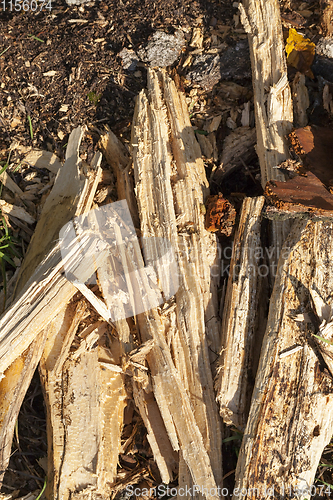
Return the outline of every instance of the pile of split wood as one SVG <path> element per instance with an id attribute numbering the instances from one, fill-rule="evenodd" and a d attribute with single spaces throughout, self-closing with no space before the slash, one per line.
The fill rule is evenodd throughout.
<path id="1" fill-rule="evenodd" d="M 48 499 L 108 499 L 129 484 L 136 484 L 143 478 L 138 474 L 117 477 L 118 456 L 125 451 L 121 439 L 126 404 L 132 399 L 147 429 L 147 437 L 163 483 L 172 483 L 178 475 L 179 494 L 196 485 L 196 493 L 191 490 L 190 497 L 219 498 L 223 481 L 222 446 L 222 421 L 245 432 L 236 470 L 234 499 L 266 498 L 269 490 L 278 498 L 308 498 L 307 485 L 312 486 L 320 457 L 333 432 L 332 346 L 313 336 L 313 332 L 329 341 L 333 336 L 331 303 L 333 279 L 333 226 L 329 218 L 314 221 L 309 218 L 278 220 L 264 218 L 264 196 L 244 199 L 233 245 L 231 264 L 220 325 L 218 297 L 219 276 L 211 270 L 218 268 L 221 255 L 216 234 L 206 231 L 203 207 L 209 192 L 201 151 L 192 129 L 185 98 L 164 70 L 149 70 L 147 89 L 138 95 L 132 130 L 130 153 L 109 129 L 101 136 L 100 149 L 89 166 L 79 159 L 79 146 L 86 128 L 80 126 L 70 134 L 65 164 L 60 168 L 52 190 L 45 203 L 23 263 L 11 301 L 0 320 L 0 415 L 0 471 L 7 470 L 15 424 L 22 401 L 37 365 L 45 394 L 48 436 Z M 293 126 L 293 105 L 287 75 L 277 1 L 273 0 L 245 0 L 241 6 L 242 22 L 249 36 L 253 74 L 257 143 L 263 188 L 268 181 L 286 181 L 282 169 L 277 169 L 289 156 L 286 138 Z M 120 217 L 115 230 L 118 252 L 111 252 L 87 231 L 79 236 L 85 259 L 79 260 L 76 246 L 63 257 L 59 232 L 67 223 L 95 210 L 94 196 L 103 173 L 100 167 L 102 152 L 115 173 L 119 200 L 126 199 L 134 226 L 143 238 L 159 238 L 171 242 L 178 268 L 178 291 L 158 306 L 145 306 L 132 318 L 124 312 L 114 317 L 111 304 L 135 304 L 133 277 L 139 273 L 143 289 L 151 279 L 156 289 L 171 269 L 142 272 L 156 260 L 156 247 L 147 245 L 143 259 L 137 238 L 128 245 L 121 233 L 124 224 Z M 114 283 L 119 265 L 126 271 L 126 288 L 112 295 L 106 283 Z M 110 221 L 95 219 L 94 226 L 102 235 Z M 68 268 L 81 278 L 70 280 Z M 95 272 L 95 284 L 86 284 Z"/>

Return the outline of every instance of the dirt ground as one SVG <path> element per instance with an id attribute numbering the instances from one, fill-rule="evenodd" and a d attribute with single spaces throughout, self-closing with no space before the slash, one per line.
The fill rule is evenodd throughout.
<path id="1" fill-rule="evenodd" d="M 38 217 L 42 200 L 41 187 L 50 181 L 47 172 L 39 170 L 23 161 L 26 154 L 32 149 L 48 150 L 63 160 L 70 132 L 80 124 L 86 124 L 89 130 L 81 147 L 81 157 L 89 163 L 96 149 L 100 131 L 107 124 L 127 145 L 130 140 L 130 131 L 136 96 L 146 85 L 147 63 L 139 59 L 135 68 L 125 69 L 120 53 L 125 48 L 138 53 L 158 30 L 173 35 L 180 30 L 184 38 L 183 47 L 175 61 L 168 69 L 181 89 L 185 91 L 193 125 L 206 136 L 205 126 L 215 117 L 221 117 L 213 136 L 217 150 L 205 155 L 208 176 L 221 160 L 223 140 L 236 128 L 240 127 L 245 107 L 249 103 L 249 128 L 254 126 L 251 68 L 246 35 L 240 23 L 237 2 L 226 0 L 116 0 L 104 0 L 69 6 L 62 0 L 53 1 L 51 7 L 36 11 L 16 12 L 9 0 L 3 0 L 0 4 L 0 119 L 0 166 L 9 163 L 8 171 L 18 186 L 23 190 L 36 184 L 37 176 L 41 185 L 38 190 L 31 189 L 31 197 L 27 200 L 26 209 Z M 45 476 L 43 465 L 47 451 L 45 418 L 42 393 L 37 373 L 22 406 L 13 447 L 13 454 L 3 487 L 3 492 L 21 495 L 42 488 Z M 322 1 L 280 1 L 284 16 L 285 38 L 290 27 L 295 26 L 316 45 L 320 37 L 330 33 L 323 20 Z M 244 166 L 220 185 L 211 185 L 212 193 L 233 194 L 235 204 L 239 203 L 245 194 L 261 194 L 258 161 L 254 153 L 246 159 Z M 309 123 L 331 126 L 331 114 L 324 109 L 321 101 L 323 78 L 331 84 L 333 80 L 322 76 L 319 69 L 312 77 L 307 76 L 306 83 L 310 92 Z M 138 424 L 136 461 L 123 457 L 118 467 L 133 470 L 149 462 L 153 480 L 158 482 L 158 474 L 152 460 L 143 425 L 135 413 Z M 240 435 L 234 434 L 234 440 L 227 440 L 224 446 L 224 465 L 227 481 L 232 483 Z M 200 28 L 203 35 L 201 46 L 192 45 L 194 28 Z M 221 72 L 217 77 L 211 64 L 216 56 L 221 57 Z M 4 189 L 2 196 L 7 202 L 15 203 L 15 197 Z M 25 231 L 22 246 L 23 255 L 31 235 Z M 9 279 L 15 270 L 7 265 Z M 13 232 L 19 237 L 19 229 L 13 224 Z M 291 79 L 297 70 L 290 68 Z"/>
<path id="2" fill-rule="evenodd" d="M 51 149 L 61 157 L 64 153 L 64 146 L 72 129 L 82 123 L 98 126 L 107 122 L 117 134 L 125 133 L 131 122 L 135 97 L 145 85 L 145 70 L 143 66 L 133 73 L 123 70 L 119 53 L 124 47 L 136 50 L 145 43 L 153 32 L 160 30 L 170 33 L 181 27 L 189 39 L 192 27 L 203 25 L 207 27 L 216 23 L 227 24 L 236 9 L 217 2 L 185 2 L 173 0 L 161 2 L 143 1 L 104 1 L 69 7 L 63 2 L 53 2 L 51 11 L 43 11 L 36 14 L 29 12 L 17 14 L 8 10 L 1 14 L 0 37 L 1 51 L 10 48 L 0 59 L 1 87 L 2 130 L 0 148 L 5 149 L 15 139 L 35 147 Z M 28 114 L 31 118 L 34 137 L 31 141 L 27 119 Z"/>

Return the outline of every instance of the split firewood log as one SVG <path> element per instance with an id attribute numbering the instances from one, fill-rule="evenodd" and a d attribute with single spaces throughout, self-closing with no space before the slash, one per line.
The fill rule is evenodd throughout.
<path id="1" fill-rule="evenodd" d="M 217 314 L 216 280 L 211 275 L 212 267 L 216 262 L 217 246 L 215 237 L 204 229 L 204 217 L 200 209 L 207 192 L 207 184 L 200 150 L 192 129 L 184 96 L 178 92 L 173 81 L 162 71 L 148 70 L 148 91 L 139 93 L 133 122 L 132 149 L 136 193 L 142 236 L 152 240 L 151 246 L 147 246 L 145 261 L 152 265 L 157 256 L 153 238 L 164 238 L 171 242 L 177 256 L 179 287 L 175 296 L 162 307 L 143 312 L 137 318 L 140 335 L 144 342 L 152 339 L 154 343 L 147 357 L 152 379 L 153 391 L 173 448 L 180 451 L 179 487 L 194 484 L 206 489 L 205 497 L 217 496 L 217 487 L 222 483 L 221 430 L 214 394 L 210 364 L 209 349 L 216 352 L 219 345 L 219 325 Z M 159 269 L 158 280 L 163 279 L 164 269 Z"/>
<path id="2" fill-rule="evenodd" d="M 1 424 L 0 431 L 1 453 L 0 457 L 2 476 L 9 462 L 14 427 L 20 407 L 42 353 L 47 336 L 47 326 L 76 292 L 76 288 L 63 276 L 63 264 L 58 241 L 60 228 L 72 217 L 91 207 L 101 172 L 99 165 L 100 159 L 96 158 L 92 168 L 87 168 L 79 159 L 79 147 L 85 129 L 79 126 L 70 136 L 66 156 L 66 162 L 59 172 L 53 188 L 46 202 L 20 271 L 16 288 L 18 297 L 0 319 L 1 340 L 0 345 L 0 370 L 4 377 L 0 384 L 0 390 L 3 395 L 0 406 Z M 89 269 L 93 268 L 93 261 L 81 265 L 80 272 L 88 279 L 91 274 Z M 97 252 L 97 242 L 88 238 L 84 241 L 93 253 Z M 76 261 L 74 252 L 67 255 L 67 263 Z M 103 249 L 98 258 L 104 258 Z"/>
<path id="3" fill-rule="evenodd" d="M 225 423 L 243 430 L 246 425 L 260 352 L 262 339 L 267 318 L 268 304 L 268 279 L 270 271 L 262 237 L 262 211 L 264 203 L 264 197 L 246 198 L 243 203 L 238 230 L 234 238 L 231 261 L 222 317 L 222 348 L 220 356 L 216 387 L 217 391 L 217 399 L 220 405 L 220 411 Z"/>
<path id="4" fill-rule="evenodd" d="M 264 1 L 244 0 L 239 6 L 243 26 L 248 35 L 252 67 L 257 144 L 256 148 L 261 170 L 261 182 L 264 189 L 268 180 L 285 180 L 284 174 L 276 167 L 289 157 L 287 135 L 291 130 L 293 118 L 292 98 L 287 78 L 287 71 L 280 18 L 279 7 L 275 0 Z M 232 376 L 228 387 L 229 368 L 227 360 L 233 359 L 233 339 L 239 347 L 247 345 L 249 304 L 246 304 L 244 314 L 237 316 L 229 300 L 242 300 L 241 292 L 232 283 L 232 277 L 229 277 L 228 294 L 223 315 L 223 341 L 221 349 L 219 374 L 217 378 L 218 398 L 221 403 L 221 413 L 229 424 L 233 422 L 244 428 L 246 417 L 246 403 L 242 395 L 245 388 L 243 375 L 244 359 L 251 359 L 249 352 L 240 348 L 235 371 L 237 377 Z M 289 232 L 291 223 L 287 221 L 274 220 L 266 226 L 266 251 L 268 259 L 267 263 L 269 270 L 269 284 L 274 283 L 274 274 L 283 243 Z M 236 238 L 237 245 L 245 251 L 250 233 L 241 230 Z M 250 288 L 248 292 L 249 297 L 256 297 L 261 285 L 255 280 L 249 280 L 247 283 Z M 259 217 L 254 204 L 247 203 L 244 207 L 243 217 L 251 218 L 251 211 L 247 214 L 246 210 L 254 210 L 253 214 L 254 218 Z M 236 399 L 232 399 L 233 392 L 238 385 L 241 391 L 236 393 Z M 242 264 L 246 265 L 247 254 L 244 252 Z M 223 365 L 227 367 L 225 374 L 227 379 L 223 380 Z M 252 321 L 257 324 L 256 312 Z M 261 229 L 257 227 L 256 234 L 260 234 Z M 256 245 L 254 235 L 251 244 Z M 254 372 L 256 367 L 252 366 L 250 371 Z M 245 267 L 242 272 L 247 273 Z"/>
<path id="5" fill-rule="evenodd" d="M 120 351 L 123 361 L 131 373 L 130 380 L 135 404 L 139 411 L 147 431 L 147 439 L 150 445 L 163 482 L 168 485 L 173 479 L 178 466 L 178 455 L 172 448 L 169 437 L 153 392 L 151 377 L 145 370 L 145 357 L 152 347 L 153 342 L 149 341 L 136 349 L 131 331 L 135 325 L 131 325 L 125 317 L 114 322 L 120 345 Z M 117 191 L 119 199 L 125 199 L 135 228 L 139 228 L 139 218 L 134 190 L 134 180 L 130 172 L 133 168 L 131 160 L 123 145 L 108 127 L 105 132 L 101 135 L 100 144 L 102 150 L 117 179 Z M 111 270 L 116 268 L 114 262 L 110 262 L 108 266 L 101 266 L 98 272 L 101 281 L 113 281 L 115 277 Z M 128 255 L 122 255 L 123 263 L 123 269 L 127 264 Z M 108 299 L 107 290 L 102 288 L 102 293 L 107 303 Z M 137 256 L 141 256 L 141 250 L 135 242 Z M 133 253 L 129 260 L 133 262 Z"/>
<path id="6" fill-rule="evenodd" d="M 278 1 L 272 0 L 244 0 L 239 5 L 241 20 L 245 30 L 248 34 L 252 69 L 252 77 L 254 93 L 254 103 L 257 138 L 257 152 L 260 163 L 263 188 L 268 180 L 283 180 L 283 175 L 273 169 L 289 156 L 286 138 L 287 134 L 291 131 L 293 123 L 293 113 L 291 93 L 287 77 L 287 68 Z"/>
<path id="7" fill-rule="evenodd" d="M 330 441 L 333 431 L 333 420 L 332 345 L 326 343 L 332 341 L 331 300 L 333 281 L 332 268 L 329 264 L 333 256 L 332 222 L 315 222 L 297 221 L 285 243 L 281 254 L 273 292 L 271 299 L 267 326 L 253 394 L 250 412 L 243 440 L 236 471 L 236 486 L 243 494 L 233 497 L 246 499 L 263 498 L 270 490 L 276 497 L 290 495 L 302 499 L 314 496 L 313 484 L 317 467 L 324 448 Z"/>

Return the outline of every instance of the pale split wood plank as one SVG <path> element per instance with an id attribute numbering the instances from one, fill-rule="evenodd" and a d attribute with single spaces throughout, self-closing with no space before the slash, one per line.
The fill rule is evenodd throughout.
<path id="1" fill-rule="evenodd" d="M 16 206 L 6 202 L 7 201 L 1 200 L 0 201 L 0 208 L 2 212 L 10 216 L 16 217 L 17 218 L 29 224 L 33 224 L 35 221 L 34 217 L 33 217 L 22 207 Z"/>
<path id="2" fill-rule="evenodd" d="M 126 198 L 135 228 L 139 227 L 139 223 L 136 200 L 134 192 L 134 184 L 132 172 L 133 168 L 131 159 L 129 153 L 125 147 L 111 130 L 107 126 L 105 132 L 101 134 L 100 142 L 99 143 L 102 151 L 108 163 L 115 173 L 117 181 L 117 192 L 119 201 Z"/>
<path id="3" fill-rule="evenodd" d="M 73 350 L 72 344 L 84 311 L 79 306 L 74 311 L 71 304 L 62 309 L 53 328 L 53 334 L 49 334 L 47 343 L 41 359 L 40 369 L 47 401 L 49 452 L 49 495 L 55 499 L 84 498 L 109 499 L 112 485 L 117 475 L 118 456 L 121 449 L 121 435 L 126 394 L 123 374 L 118 354 L 111 358 L 114 352 L 119 353 L 119 348 L 109 344 L 110 326 L 105 322 L 96 322 L 90 333 L 86 331 L 79 347 Z M 85 277 L 77 273 L 81 280 L 72 280 L 73 284 L 105 319 L 109 320 L 109 313 L 105 304 L 99 299 L 84 285 Z M 86 201 L 78 204 L 75 215 L 89 212 L 100 176 L 96 176 L 86 194 Z M 103 267 L 106 257 L 95 256 L 96 269 Z M 99 167 L 102 155 L 98 152 L 92 166 Z M 85 257 L 84 265 L 90 266 Z M 90 221 L 94 212 L 89 213 Z M 112 366 L 113 370 L 107 369 Z"/>
<path id="4" fill-rule="evenodd" d="M 248 35 L 252 72 L 252 81 L 254 93 L 254 104 L 257 140 L 256 152 L 258 154 L 261 172 L 261 183 L 264 189 L 268 180 L 284 180 L 284 175 L 276 167 L 289 157 L 287 134 L 291 132 L 293 124 L 293 106 L 290 87 L 287 76 L 287 67 L 278 0 L 245 0 L 238 4 L 243 26 Z M 270 246 L 270 267 L 276 267 L 282 247 L 291 227 L 291 221 L 273 221 L 268 230 Z"/>
<path id="5" fill-rule="evenodd" d="M 81 161 L 79 157 L 79 148 L 83 135 L 85 131 L 84 127 L 78 127 L 70 135 L 66 152 L 66 160 L 62 169 L 59 169 L 58 174 L 53 187 L 43 207 L 42 213 L 33 235 L 26 255 L 21 267 L 20 274 L 16 287 L 16 291 L 20 291 L 48 252 L 59 238 L 59 232 L 62 227 L 66 223 L 76 214 L 76 210 L 80 197 L 87 188 L 88 178 L 85 179 L 82 168 Z M 55 207 L 57 207 L 57 211 L 55 215 Z"/>
<path id="6" fill-rule="evenodd" d="M 137 354 L 135 354 L 133 338 L 130 326 L 124 314 L 124 319 L 119 319 L 114 323 L 120 343 L 124 370 L 132 374 L 130 378 L 133 391 L 133 397 L 147 430 L 147 439 L 151 447 L 163 483 L 168 484 L 173 480 L 178 463 L 177 453 L 173 450 L 158 406 L 154 397 L 151 376 L 143 371 L 142 367 L 145 363 L 146 354 L 150 351 L 149 342 L 140 346 Z M 118 139 L 109 128 L 101 137 L 100 144 L 108 162 L 117 177 L 117 191 L 119 199 L 126 199 L 135 228 L 139 228 L 139 220 L 136 200 L 134 192 L 134 181 L 130 172 L 133 168 L 127 152 Z M 118 265 L 110 255 L 110 264 L 99 267 L 98 274 L 100 282 L 115 281 L 114 273 Z M 136 241 L 134 257 L 137 256 L 136 264 L 137 268 L 143 267 L 141 251 Z M 137 359 L 141 365 L 137 366 L 129 361 L 128 354 L 132 360 Z M 102 286 L 102 292 L 107 302 L 107 290 Z M 126 256 L 123 267 L 128 265 Z M 130 258 L 133 266 L 133 253 Z"/>
<path id="7" fill-rule="evenodd" d="M 83 300 L 81 305 L 69 304 L 57 317 L 51 326 L 54 335 L 49 335 L 41 361 L 40 370 L 46 394 L 48 422 L 49 451 L 48 455 L 49 467 L 48 486 L 49 496 L 55 499 L 70 499 L 80 492 L 91 498 L 106 499 L 110 498 L 111 487 L 116 475 L 126 393 L 124 387 L 123 374 L 107 370 L 100 361 L 100 355 L 105 361 L 105 351 L 98 347 L 83 350 L 78 357 L 73 350 L 65 357 L 61 355 L 65 346 L 70 344 L 73 332 L 77 330 L 79 317 L 77 313 L 77 307 L 86 307 Z M 97 327 L 100 334 L 96 337 L 101 339 L 110 326 L 101 322 Z M 59 365 L 59 357 L 63 357 L 63 362 Z M 101 346 L 105 345 L 103 340 Z"/>
<path id="8" fill-rule="evenodd" d="M 294 321 L 295 314 L 302 314 L 310 309 L 310 295 L 313 288 L 319 292 L 323 304 L 332 304 L 333 270 L 330 264 L 333 254 L 333 223 L 297 221 L 286 242 L 281 255 L 270 306 L 268 319 L 249 416 L 239 457 L 236 474 L 236 487 L 248 492 L 234 498 L 252 499 L 264 497 L 264 492 L 274 488 L 275 496 L 284 495 L 291 491 L 301 499 L 310 498 L 305 486 L 313 484 L 317 467 L 324 448 L 330 441 L 333 431 L 333 380 L 326 375 L 312 334 L 316 331 L 307 321 Z M 323 335 L 330 341 L 333 333 L 329 328 Z M 332 346 L 325 344 L 327 353 L 332 357 Z"/>
<path id="9" fill-rule="evenodd" d="M 6 170 L 0 174 L 0 180 L 1 182 L 4 186 L 15 194 L 19 195 L 19 196 L 23 195 L 23 192 L 19 187 L 11 178 L 7 171 Z"/>
<path id="10" fill-rule="evenodd" d="M 0 383 L 0 466 L 1 468 L 0 479 L 1 483 L 11 455 L 12 440 L 19 410 L 30 384 L 32 376 L 40 358 L 46 338 L 47 332 L 45 329 L 32 343 L 18 359 L 16 362 L 12 363 L 6 371 L 6 376 Z"/>

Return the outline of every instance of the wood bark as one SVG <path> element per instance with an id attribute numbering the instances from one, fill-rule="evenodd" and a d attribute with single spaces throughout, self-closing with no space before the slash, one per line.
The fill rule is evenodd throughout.
<path id="1" fill-rule="evenodd" d="M 330 440 L 333 432 L 333 390 L 332 379 L 325 374 L 325 363 L 314 341 L 315 328 L 309 323 L 295 321 L 294 316 L 309 311 L 311 290 L 315 289 L 322 298 L 323 304 L 331 304 L 331 294 L 333 283 L 333 272 L 330 263 L 333 253 L 333 223 L 297 221 L 285 244 L 280 259 L 269 311 L 268 321 L 249 415 L 236 471 L 236 487 L 248 492 L 233 498 L 260 499 L 273 487 L 276 496 L 280 495 L 284 498 L 290 491 L 300 499 L 310 498 L 305 486 L 313 484 L 318 463 L 323 450 Z M 325 344 L 328 354 L 332 357 L 332 346 Z M 332 335 L 330 330 L 323 336 L 330 340 Z"/>
<path id="2" fill-rule="evenodd" d="M 162 237 L 171 242 L 177 255 L 179 270 L 179 288 L 176 295 L 164 307 L 147 311 L 138 316 L 139 330 L 143 341 L 154 339 L 154 344 L 147 358 L 152 377 L 154 393 L 173 448 L 181 452 L 180 471 L 186 470 L 180 477 L 180 486 L 195 484 L 207 489 L 206 498 L 217 497 L 217 486 L 221 485 L 222 477 L 221 439 L 220 424 L 214 396 L 208 346 L 216 352 L 219 344 L 219 328 L 217 316 L 216 281 L 211 276 L 211 268 L 216 262 L 216 238 L 204 230 L 204 219 L 199 208 L 207 193 L 207 184 L 200 150 L 192 129 L 184 96 L 178 92 L 173 81 L 169 79 L 164 71 L 148 71 L 148 92 L 141 92 L 138 98 L 133 122 L 132 145 L 137 200 L 143 237 Z M 147 262 L 153 262 L 156 257 L 153 244 L 145 257 Z"/>
<path id="3" fill-rule="evenodd" d="M 268 301 L 264 299 L 268 292 L 268 280 L 269 270 L 261 238 L 262 226 L 262 211 L 264 203 L 264 197 L 246 198 L 243 203 L 238 230 L 234 238 L 232 255 L 222 317 L 222 348 L 219 360 L 219 366 L 216 384 L 217 394 L 221 414 L 225 423 L 243 430 L 246 425 L 254 382 L 267 315 Z"/>

